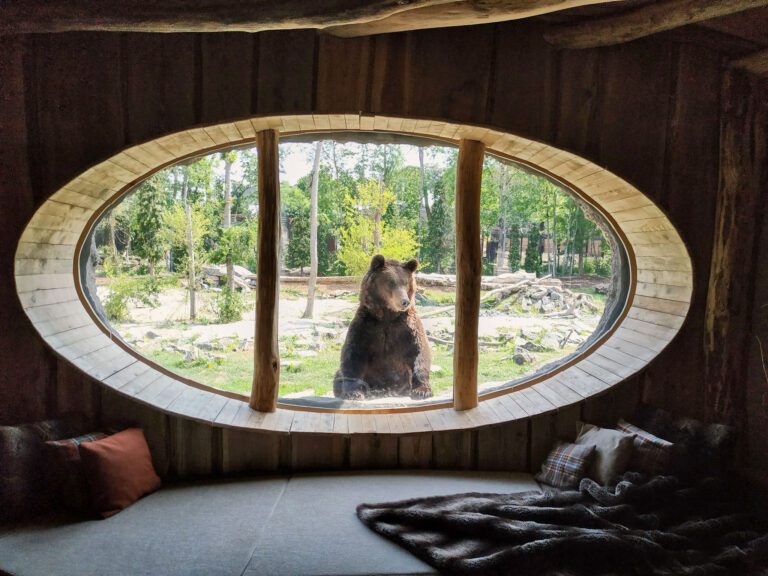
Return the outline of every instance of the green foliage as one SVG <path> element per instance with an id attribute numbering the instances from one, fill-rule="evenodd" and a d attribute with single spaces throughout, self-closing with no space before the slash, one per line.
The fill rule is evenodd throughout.
<path id="1" fill-rule="evenodd" d="M 309 215 L 301 213 L 296 215 L 289 219 L 290 235 L 284 263 L 291 268 L 302 268 L 310 266 L 310 228 Z"/>
<path id="2" fill-rule="evenodd" d="M 444 185 L 442 181 L 437 181 L 433 191 L 434 197 L 429 220 L 427 226 L 426 236 L 422 252 L 427 264 L 422 268 L 429 272 L 442 273 L 453 266 L 453 257 L 452 244 L 453 228 L 448 210 Z"/>
<path id="3" fill-rule="evenodd" d="M 164 214 L 163 221 L 164 225 L 160 235 L 161 240 L 179 254 L 183 255 L 180 262 L 180 268 L 185 269 L 187 246 L 187 228 L 184 204 L 173 204 L 175 205 Z M 191 208 L 192 234 L 196 255 L 203 246 L 205 238 L 210 229 L 210 223 L 201 207 L 195 204 Z M 198 265 L 202 259 L 198 257 L 197 261 Z"/>
<path id="4" fill-rule="evenodd" d="M 163 257 L 164 247 L 160 239 L 163 223 L 164 214 L 167 207 L 167 199 L 165 189 L 165 180 L 161 175 L 156 174 L 142 184 L 133 196 L 133 208 L 131 217 L 132 247 L 138 255 L 148 260 L 150 270 L 154 273 L 154 264 Z"/>
<path id="5" fill-rule="evenodd" d="M 524 264 L 524 268 L 526 272 L 539 272 L 541 265 L 541 255 L 539 251 L 540 234 L 538 225 L 533 225 L 528 235 L 528 243 L 525 255 Z"/>
<path id="6" fill-rule="evenodd" d="M 395 200 L 394 192 L 375 181 L 367 181 L 359 186 L 357 197 L 347 193 L 344 202 L 346 213 L 346 227 L 340 231 L 340 248 L 338 252 L 338 258 L 344 265 L 350 275 L 361 275 L 367 270 L 373 255 L 379 253 L 388 258 L 407 260 L 417 254 L 418 244 L 413 231 L 392 227 L 381 218 Z M 378 235 L 379 245 L 375 244 Z"/>
<path id="7" fill-rule="evenodd" d="M 126 321 L 130 319 L 128 307 L 129 303 L 139 303 L 153 308 L 159 305 L 158 296 L 162 286 L 155 277 L 127 276 L 123 275 L 114 278 L 109 287 L 109 294 L 102 304 L 109 320 L 114 321 Z"/>
<path id="8" fill-rule="evenodd" d="M 224 288 L 216 297 L 212 303 L 215 315 L 219 323 L 229 323 L 238 321 L 242 319 L 243 313 L 248 308 L 248 304 L 245 299 L 235 290 L 231 290 Z"/>
<path id="9" fill-rule="evenodd" d="M 520 269 L 521 259 L 520 243 L 521 235 L 519 225 L 513 224 L 510 229 L 509 234 L 509 241 L 510 243 L 508 255 L 508 264 L 510 272 L 514 272 Z"/>
<path id="10" fill-rule="evenodd" d="M 610 256 L 605 256 L 599 259 L 596 259 L 595 264 L 595 272 L 598 276 L 607 277 L 611 277 L 612 267 L 612 260 Z"/>

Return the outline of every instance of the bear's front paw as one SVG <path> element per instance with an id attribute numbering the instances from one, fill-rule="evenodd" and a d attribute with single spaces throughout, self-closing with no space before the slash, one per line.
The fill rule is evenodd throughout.
<path id="1" fill-rule="evenodd" d="M 352 391 L 347 391 L 342 394 L 342 399 L 347 400 L 365 400 L 366 396 L 361 390 L 356 390 Z"/>
<path id="2" fill-rule="evenodd" d="M 411 399 L 418 400 L 426 399 L 432 397 L 433 393 L 429 384 L 422 384 L 412 389 L 410 395 Z"/>

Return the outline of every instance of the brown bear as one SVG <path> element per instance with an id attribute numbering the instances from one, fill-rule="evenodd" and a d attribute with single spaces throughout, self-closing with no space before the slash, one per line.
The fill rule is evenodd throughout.
<path id="1" fill-rule="evenodd" d="M 416 285 L 414 275 L 419 263 L 414 259 L 404 263 L 375 255 L 361 282 L 359 307 L 350 325 L 341 353 L 341 363 L 334 379 L 334 395 L 339 398 L 355 400 L 385 396 L 409 396 L 414 399 L 424 399 L 433 396 L 429 381 L 431 362 L 431 353 L 425 331 L 415 309 Z"/>

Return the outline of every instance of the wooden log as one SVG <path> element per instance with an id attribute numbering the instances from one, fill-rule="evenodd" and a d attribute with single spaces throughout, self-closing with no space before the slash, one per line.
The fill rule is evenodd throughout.
<path id="1" fill-rule="evenodd" d="M 477 407 L 478 327 L 482 265 L 480 221 L 480 197 L 482 172 L 485 149 L 484 143 L 463 138 L 460 142 L 457 172 L 455 209 L 456 213 L 456 254 L 457 276 L 456 305 L 456 329 L 454 339 L 454 406 L 457 411 Z"/>
<path id="2" fill-rule="evenodd" d="M 746 401 L 744 381 L 749 343 L 755 271 L 759 265 L 755 257 L 755 246 L 760 234 L 761 215 L 767 200 L 765 192 L 768 188 L 768 106 L 765 101 L 765 83 L 742 71 L 735 70 L 726 75 L 722 98 L 723 105 L 721 134 L 720 183 L 717 201 L 715 231 L 705 315 L 705 364 L 704 391 L 705 405 L 712 419 L 736 424 L 742 422 Z"/>
<path id="3" fill-rule="evenodd" d="M 18 0 L 4 3 L 0 11 L 0 34 L 50 33 L 76 31 L 145 32 L 254 32 L 283 29 L 319 28 L 364 22 L 388 17 L 401 11 L 426 6 L 433 6 L 450 3 L 455 0 L 328 0 L 319 3 L 312 0 L 285 0 L 278 2 L 267 0 L 236 0 L 228 2 L 217 0 L 171 0 L 160 3 L 137 0 L 78 0 L 72 1 Z"/>
<path id="4" fill-rule="evenodd" d="M 259 230 L 258 247 L 259 251 L 254 352 L 254 374 L 250 405 L 255 410 L 265 412 L 275 412 L 279 381 L 278 320 L 279 285 L 280 199 L 278 152 L 278 133 L 274 130 L 264 130 L 256 134 L 258 162 L 259 212 Z"/>
<path id="5" fill-rule="evenodd" d="M 528 0 L 455 0 L 447 4 L 422 6 L 400 12 L 388 17 L 370 21 L 327 28 L 326 31 L 336 36 L 347 38 L 430 28 L 438 28 L 484 24 L 531 17 L 547 13 L 616 0 L 539 0 L 535 2 Z"/>
<path id="6" fill-rule="evenodd" d="M 662 0 L 614 15 L 556 27 L 545 34 L 545 39 L 558 47 L 574 49 L 590 48 L 620 44 L 661 32 L 754 8 L 768 5 L 768 0 Z"/>

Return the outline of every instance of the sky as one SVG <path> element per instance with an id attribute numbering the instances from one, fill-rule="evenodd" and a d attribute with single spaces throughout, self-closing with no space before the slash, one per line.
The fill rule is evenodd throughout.
<path id="1" fill-rule="evenodd" d="M 281 146 L 282 166 L 281 181 L 287 181 L 290 185 L 295 185 L 298 180 L 311 172 L 312 168 L 314 153 L 312 145 L 298 144 L 285 144 Z M 404 160 L 406 166 L 419 166 L 418 151 L 417 147 L 408 145 L 402 145 Z"/>

